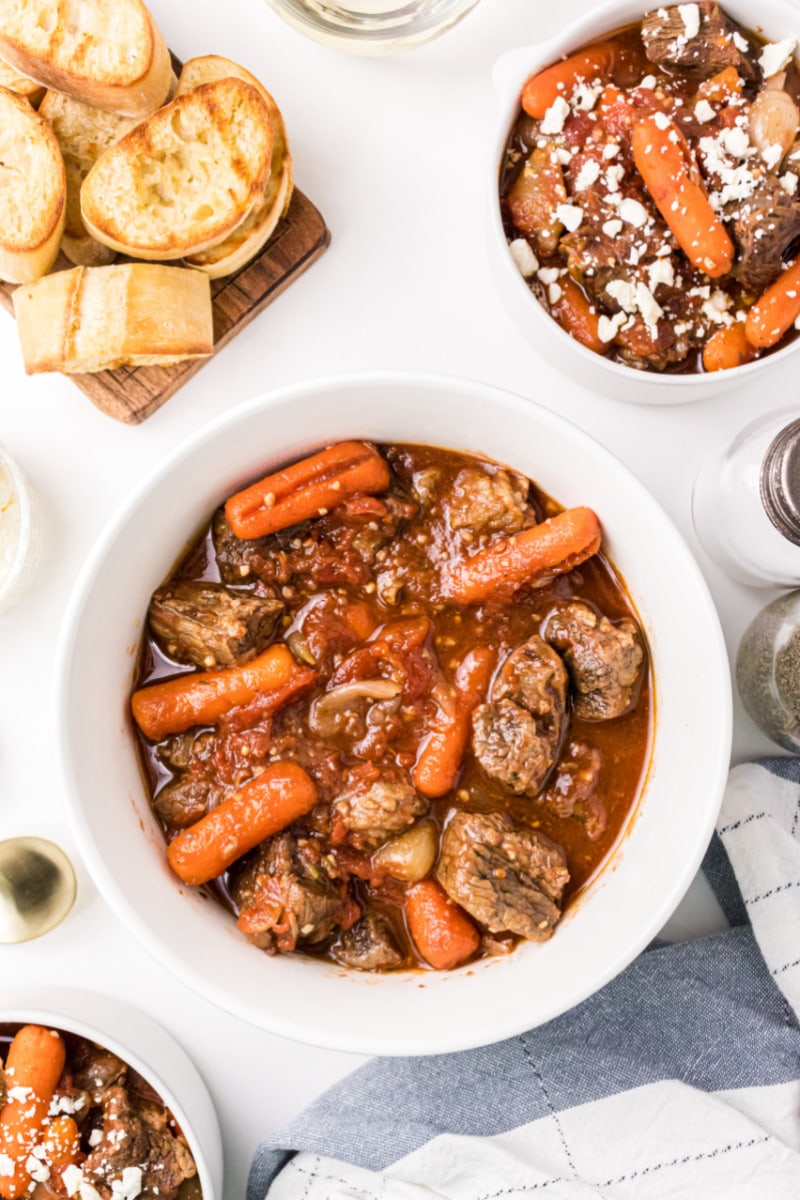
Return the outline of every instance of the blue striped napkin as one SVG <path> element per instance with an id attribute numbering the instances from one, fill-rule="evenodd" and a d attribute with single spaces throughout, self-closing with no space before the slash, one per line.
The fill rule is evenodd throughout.
<path id="1" fill-rule="evenodd" d="M 656 944 L 598 994 L 558 1019 L 511 1040 L 479 1050 L 419 1059 L 376 1059 L 332 1089 L 287 1128 L 260 1144 L 251 1169 L 247 1200 L 431 1200 L 513 1200 L 541 1193 L 553 1200 L 659 1200 L 663 1197 L 718 1200 L 800 1200 L 800 759 L 776 758 L 733 768 L 704 870 L 732 927 L 724 933 L 681 944 Z"/>

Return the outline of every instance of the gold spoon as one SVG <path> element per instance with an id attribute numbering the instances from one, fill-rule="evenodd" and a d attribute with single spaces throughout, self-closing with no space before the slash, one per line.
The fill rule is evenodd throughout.
<path id="1" fill-rule="evenodd" d="M 35 837 L 18 837 L 0 841 L 0 944 L 20 943 L 41 936 L 62 922 L 73 906 L 77 891 L 75 872 L 69 859 L 59 847 L 50 841 Z"/>

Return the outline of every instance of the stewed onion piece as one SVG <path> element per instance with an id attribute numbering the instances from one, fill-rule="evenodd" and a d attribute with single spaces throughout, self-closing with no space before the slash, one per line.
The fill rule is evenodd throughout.
<path id="1" fill-rule="evenodd" d="M 800 127 L 800 114 L 795 103 L 783 88 L 784 74 L 769 78 L 751 106 L 749 113 L 749 132 L 751 140 L 771 169 L 776 170 L 794 142 Z M 780 149 L 780 157 L 776 158 L 775 146 Z"/>
<path id="2" fill-rule="evenodd" d="M 375 853 L 372 860 L 373 866 L 402 881 L 414 883 L 424 878 L 431 870 L 435 862 L 438 849 L 438 838 L 435 824 L 429 820 L 422 820 L 413 826 L 403 834 L 388 841 Z"/>

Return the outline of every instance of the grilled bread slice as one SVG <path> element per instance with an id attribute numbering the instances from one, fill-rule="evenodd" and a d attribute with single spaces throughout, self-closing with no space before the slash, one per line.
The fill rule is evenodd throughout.
<path id="1" fill-rule="evenodd" d="M 66 184 L 64 164 L 57 140 L 47 124 L 22 97 L 0 86 L 0 279 L 14 283 L 26 283 L 42 276 L 50 269 L 57 255 L 65 220 L 66 204 Z"/>
<path id="2" fill-rule="evenodd" d="M 116 253 L 90 236 L 81 218 L 80 193 L 82 184 L 98 157 L 133 127 L 135 119 L 97 109 L 62 93 L 48 90 L 38 110 L 51 127 L 59 143 L 65 164 L 67 195 L 66 219 L 61 248 L 66 256 L 76 265 L 97 266 L 112 262 Z"/>
<path id="3" fill-rule="evenodd" d="M 165 102 L 170 87 L 171 63 L 167 46 L 142 0 L 0 0 L 0 54 L 12 67 L 51 89 L 59 90 L 96 107 L 134 117 L 145 117 Z"/>
<path id="4" fill-rule="evenodd" d="M 209 279 L 199 272 L 177 267 L 141 263 L 89 268 L 82 267 L 55 273 L 14 291 L 13 304 L 27 374 L 55 371 L 71 374 L 95 372 L 122 366 L 168 365 L 188 358 L 209 357 L 213 352 L 213 322 Z"/>
<path id="5" fill-rule="evenodd" d="M 19 73 L 0 58 L 0 85 L 23 97 L 36 107 L 45 93 L 45 89 L 39 83 Z"/>
<path id="6" fill-rule="evenodd" d="M 240 79 L 224 78 L 186 92 L 136 126 L 97 160 L 80 189 L 82 218 L 92 237 L 119 252 L 147 260 L 173 260 L 197 253 L 225 239 L 263 199 L 272 161 L 273 133 L 269 108 L 258 89 Z"/>
<path id="7" fill-rule="evenodd" d="M 228 59 L 213 54 L 189 60 L 184 66 L 178 82 L 178 95 L 215 80 L 228 77 L 241 79 L 258 89 L 270 112 L 274 140 L 269 176 L 263 200 L 229 236 L 215 246 L 187 258 L 187 264 L 203 271 L 212 279 L 231 274 L 245 265 L 261 250 L 288 209 L 293 189 L 292 162 L 282 115 L 272 96 L 249 71 Z"/>

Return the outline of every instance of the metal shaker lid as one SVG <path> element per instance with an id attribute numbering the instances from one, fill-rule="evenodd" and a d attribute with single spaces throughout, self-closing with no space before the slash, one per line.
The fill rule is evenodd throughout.
<path id="1" fill-rule="evenodd" d="M 760 476 L 760 492 L 763 505 L 771 522 L 785 538 L 800 547 L 800 418 L 783 428 L 772 441 L 763 459 Z"/>

